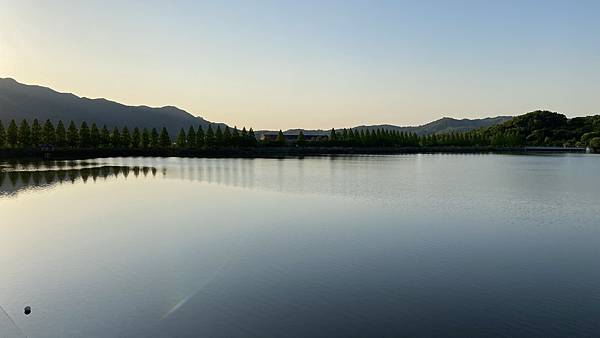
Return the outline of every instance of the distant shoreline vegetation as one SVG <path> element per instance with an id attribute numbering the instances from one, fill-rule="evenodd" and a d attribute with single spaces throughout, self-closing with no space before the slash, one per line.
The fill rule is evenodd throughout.
<path id="1" fill-rule="evenodd" d="M 475 152 L 501 150 L 517 150 L 526 147 L 588 148 L 600 152 L 600 115 L 567 119 L 564 115 L 547 111 L 535 111 L 512 119 L 502 124 L 462 133 L 420 135 L 389 130 L 382 128 L 374 130 L 332 129 L 328 135 L 304 135 L 302 130 L 296 135 L 286 135 L 281 131 L 273 135 L 264 135 L 258 140 L 251 127 L 250 130 L 209 125 L 205 131 L 202 127 L 190 126 L 187 130 L 181 129 L 175 137 L 170 136 L 166 127 L 149 129 L 143 128 L 114 127 L 110 130 L 105 126 L 99 127 L 94 123 L 83 122 L 78 126 L 71 120 L 66 127 L 62 120 L 55 124 L 49 120 L 43 121 L 11 120 L 6 128 L 0 120 L 0 156 L 5 158 L 29 156 L 61 157 L 88 156 L 252 156 L 316 154 L 430 152 Z"/>

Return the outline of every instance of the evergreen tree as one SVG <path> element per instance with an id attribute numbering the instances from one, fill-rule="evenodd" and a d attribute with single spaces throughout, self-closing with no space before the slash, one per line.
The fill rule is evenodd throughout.
<path id="1" fill-rule="evenodd" d="M 163 127 L 159 136 L 159 141 L 160 147 L 167 148 L 171 146 L 172 145 L 170 137 L 166 128 L 167 127 Z"/>
<path id="2" fill-rule="evenodd" d="M 240 134 L 240 145 L 243 146 L 249 146 L 248 133 L 245 127 L 244 126 Z"/>
<path id="3" fill-rule="evenodd" d="M 183 128 L 181 128 L 177 137 L 176 142 L 177 147 L 181 148 L 185 148 L 186 146 L 187 141 L 185 132 Z"/>
<path id="4" fill-rule="evenodd" d="M 132 147 L 135 148 L 139 148 L 141 143 L 141 136 L 140 131 L 138 127 L 135 127 L 132 134 L 131 139 Z"/>
<path id="5" fill-rule="evenodd" d="M 191 148 L 195 148 L 197 143 L 197 138 L 196 133 L 193 126 L 190 126 L 188 130 L 186 143 L 187 141 L 187 146 Z"/>
<path id="6" fill-rule="evenodd" d="M 77 147 L 79 144 L 79 134 L 78 130 L 73 121 L 70 121 L 69 128 L 68 126 L 66 138 L 67 136 L 67 144 L 71 147 Z"/>
<path id="7" fill-rule="evenodd" d="M 56 128 L 56 146 L 61 147 L 65 147 L 67 143 L 66 132 L 65 127 L 62 121 L 60 119 L 59 121 Z"/>
<path id="8" fill-rule="evenodd" d="M 150 142 L 150 134 L 146 128 L 145 127 L 142 131 L 140 144 L 141 148 L 146 148 L 149 146 Z"/>
<path id="9" fill-rule="evenodd" d="M 130 133 L 127 126 L 125 126 L 122 128 L 121 135 L 121 143 L 122 147 L 128 148 L 130 147 L 132 142 Z"/>
<path id="10" fill-rule="evenodd" d="M 215 132 L 215 144 L 220 146 L 224 144 L 224 136 L 222 131 L 219 124 L 218 126 L 217 124 L 217 128 Z"/>
<path id="11" fill-rule="evenodd" d="M 198 148 L 202 148 L 205 144 L 205 135 L 202 126 L 199 126 L 198 131 L 196 135 L 196 147 Z"/>
<path id="12" fill-rule="evenodd" d="M 215 135 L 213 131 L 212 126 L 210 123 L 209 126 L 208 126 L 205 138 L 205 143 L 207 146 L 211 146 L 215 145 Z"/>
<path id="13" fill-rule="evenodd" d="M 121 143 L 121 135 L 119 130 L 118 127 L 114 126 L 110 138 L 110 143 L 111 147 L 116 148 L 120 148 L 122 144 Z"/>
<path id="14" fill-rule="evenodd" d="M 235 146 L 239 146 L 240 144 L 240 133 L 236 126 L 234 126 L 234 127 L 231 134 L 231 144 Z"/>
<path id="15" fill-rule="evenodd" d="M 278 134 L 276 138 L 275 143 L 280 146 L 281 146 L 285 145 L 286 141 L 285 137 L 282 131 L 283 130 L 279 130 Z"/>
<path id="16" fill-rule="evenodd" d="M 159 135 L 156 129 L 154 128 L 152 128 L 150 136 L 150 147 L 153 148 L 157 148 L 159 145 Z"/>
<path id="17" fill-rule="evenodd" d="M 298 135 L 297 140 L 296 142 L 298 146 L 302 146 L 305 145 L 305 138 L 303 133 L 301 129 Z"/>
<path id="18" fill-rule="evenodd" d="M 335 129 L 332 128 L 330 133 L 329 140 L 331 142 L 336 142 L 338 137 L 337 138 L 337 134 L 335 130 Z"/>
<path id="19" fill-rule="evenodd" d="M 34 119 L 32 123 L 31 132 L 31 142 L 33 146 L 37 147 L 40 145 L 42 136 L 42 129 L 38 119 Z"/>
<path id="20" fill-rule="evenodd" d="M 44 124 L 42 131 L 42 143 L 49 145 L 54 145 L 56 141 L 55 129 L 52 123 L 48 118 Z"/>
<path id="21" fill-rule="evenodd" d="M 18 143 L 19 143 L 21 147 L 30 147 L 31 145 L 31 130 L 27 120 L 23 119 L 21 123 L 19 129 L 19 138 Z"/>
<path id="22" fill-rule="evenodd" d="M 248 132 L 248 140 L 249 144 L 248 145 L 253 147 L 257 145 L 257 140 L 254 132 L 252 128 L 250 128 Z"/>
<path id="23" fill-rule="evenodd" d="M 90 146 L 91 142 L 91 133 L 89 128 L 86 122 L 84 120 L 81 124 L 79 131 L 79 141 L 80 147 L 84 148 L 88 148 Z"/>
<path id="24" fill-rule="evenodd" d="M 100 146 L 101 142 L 101 138 L 100 131 L 97 126 L 96 123 L 92 123 L 92 125 L 90 131 L 90 146 L 94 148 L 98 148 Z"/>
<path id="25" fill-rule="evenodd" d="M 106 125 L 103 125 L 103 126 L 100 133 L 100 146 L 104 148 L 107 148 L 111 146 L 111 136 L 109 130 Z"/>
<path id="26" fill-rule="evenodd" d="M 14 148 L 17 146 L 18 142 L 18 128 L 14 119 L 10 121 L 10 123 L 6 133 L 7 135 L 7 141 L 8 145 Z"/>
<path id="27" fill-rule="evenodd" d="M 6 133 L 2 122 L 0 119 L 0 148 L 1 148 L 5 147 L 6 143 Z M 1 186 L 1 181 L 0 184 Z"/>
<path id="28" fill-rule="evenodd" d="M 225 128 L 223 134 L 223 145 L 228 146 L 232 145 L 231 144 L 231 134 L 230 130 L 228 126 L 225 126 Z"/>

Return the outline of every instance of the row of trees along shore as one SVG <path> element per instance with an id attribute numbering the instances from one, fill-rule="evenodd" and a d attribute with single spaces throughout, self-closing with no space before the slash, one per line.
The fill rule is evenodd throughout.
<path id="1" fill-rule="evenodd" d="M 206 129 L 190 127 L 186 131 L 182 128 L 173 140 L 165 127 L 158 129 L 134 128 L 130 131 L 127 127 L 109 129 L 105 126 L 99 128 L 93 122 L 90 127 L 86 122 L 82 122 L 78 128 L 72 120 L 66 128 L 61 120 L 55 126 L 50 120 L 40 123 L 37 119 L 32 121 L 22 120 L 19 124 L 13 119 L 5 129 L 0 120 L 0 148 L 33 148 L 45 145 L 60 148 L 151 148 L 173 148 L 196 149 L 207 147 L 229 147 L 284 146 L 288 145 L 301 146 L 334 147 L 486 147 L 507 148 L 527 146 L 582 147 L 600 150 L 600 115 L 567 119 L 564 115 L 546 111 L 536 111 L 516 117 L 503 124 L 462 133 L 449 133 L 426 135 L 420 135 L 385 129 L 370 130 L 344 129 L 338 131 L 331 129 L 328 135 L 322 135 L 306 137 L 301 131 L 290 138 L 280 131 L 275 136 L 258 141 L 251 127 L 249 130 L 209 125 Z"/>
<path id="2" fill-rule="evenodd" d="M 146 148 L 150 149 L 175 147 L 186 148 L 201 148 L 205 146 L 237 146 L 248 147 L 255 146 L 257 142 L 253 130 L 230 128 L 226 127 L 222 129 L 217 124 L 216 131 L 210 124 L 205 131 L 200 125 L 197 129 L 191 125 L 186 133 L 182 128 L 174 141 L 170 135 L 166 127 L 149 129 L 136 127 L 131 130 L 126 126 L 121 128 L 115 127 L 109 130 L 106 126 L 98 127 L 94 122 L 90 125 L 86 122 L 82 122 L 79 127 L 71 120 L 67 127 L 61 120 L 55 125 L 49 119 L 42 123 L 35 119 L 31 122 L 23 120 L 18 124 L 12 119 L 6 129 L 0 120 L 0 148 L 34 148 L 42 146 L 49 146 L 63 148 Z"/>

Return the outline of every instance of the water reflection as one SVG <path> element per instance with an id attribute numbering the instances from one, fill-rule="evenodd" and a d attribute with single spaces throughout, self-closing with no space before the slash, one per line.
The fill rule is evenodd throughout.
<path id="1" fill-rule="evenodd" d="M 72 161 L 68 162 L 31 162 L 7 163 L 0 166 L 0 197 L 9 196 L 14 196 L 23 191 L 35 189 L 50 189 L 60 184 L 81 182 L 85 184 L 90 180 L 95 182 L 99 179 L 105 180 L 112 177 L 117 178 L 121 177 L 128 178 L 130 175 L 136 178 L 140 176 L 146 177 L 150 176 L 155 177 L 159 171 L 154 167 L 144 166 L 129 166 L 99 165 L 96 163 L 79 162 Z M 163 170 L 163 174 L 167 172 Z"/>

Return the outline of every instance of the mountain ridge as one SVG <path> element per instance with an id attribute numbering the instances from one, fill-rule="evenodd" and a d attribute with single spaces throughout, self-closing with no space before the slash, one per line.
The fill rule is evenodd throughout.
<path id="1" fill-rule="evenodd" d="M 201 126 L 206 129 L 209 124 L 225 126 L 224 124 L 211 122 L 171 105 L 160 107 L 150 107 L 145 105 L 131 106 L 104 98 L 90 98 L 69 93 L 60 92 L 48 87 L 33 85 L 23 84 L 12 78 L 0 78 L 0 120 L 6 121 L 11 120 L 32 119 L 36 118 L 42 120 L 50 119 L 54 121 L 61 120 L 66 123 L 71 120 L 77 123 L 84 121 L 93 122 L 99 125 L 106 125 L 110 127 L 124 127 L 157 128 L 166 127 L 171 134 L 175 134 L 181 128 L 187 129 L 190 125 Z"/>

